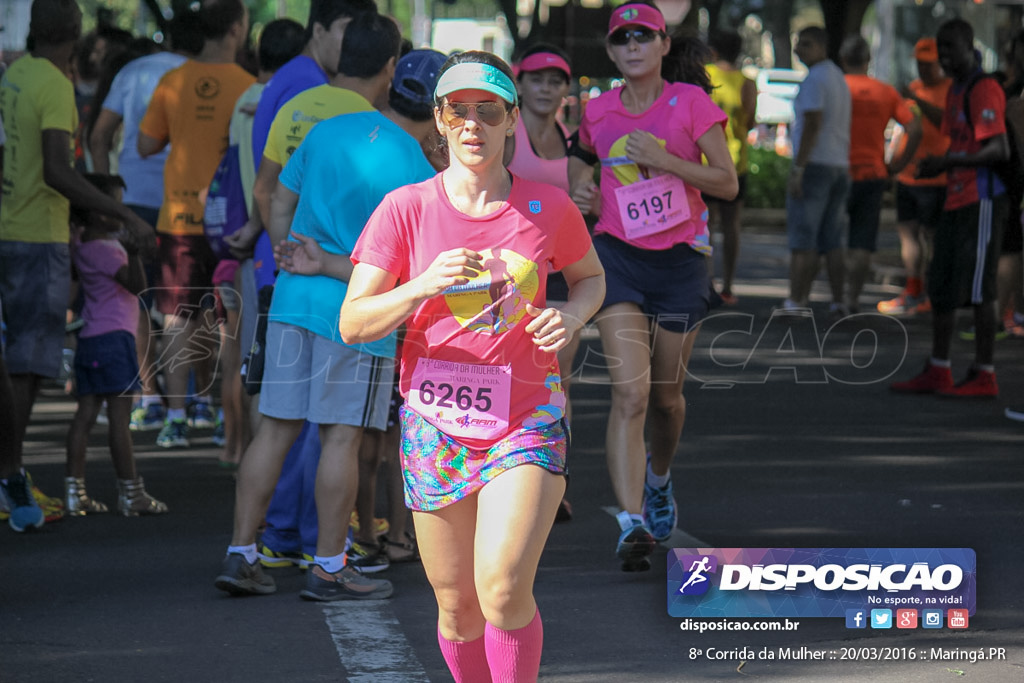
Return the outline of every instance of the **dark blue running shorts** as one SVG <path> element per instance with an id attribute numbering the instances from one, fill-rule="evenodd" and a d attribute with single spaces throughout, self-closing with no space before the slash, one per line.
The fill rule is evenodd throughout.
<path id="1" fill-rule="evenodd" d="M 78 395 L 119 395 L 139 391 L 141 388 L 134 335 L 122 330 L 92 337 L 79 338 L 74 360 Z"/>
<path id="2" fill-rule="evenodd" d="M 635 303 L 646 314 L 654 318 L 659 326 L 671 332 L 684 333 L 693 329 L 708 314 L 711 290 L 706 256 L 700 254 L 685 244 L 678 244 L 666 250 L 647 250 L 630 245 L 607 234 L 594 236 L 595 249 L 605 270 L 606 294 L 602 309 L 620 303 Z"/>

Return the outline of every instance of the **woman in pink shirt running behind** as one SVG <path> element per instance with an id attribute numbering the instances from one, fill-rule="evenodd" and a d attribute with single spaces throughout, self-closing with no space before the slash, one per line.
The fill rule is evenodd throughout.
<path id="1" fill-rule="evenodd" d="M 438 641 L 455 681 L 535 681 L 539 668 L 544 631 L 532 590 L 536 569 L 565 486 L 568 434 L 556 355 L 596 310 L 604 295 L 603 272 L 578 210 L 563 190 L 512 176 L 501 163 L 506 138 L 514 134 L 519 113 L 511 69 L 493 54 L 473 51 L 451 56 L 442 69 L 435 93 L 437 127 L 448 146 L 450 166 L 435 178 L 391 192 L 370 219 L 354 251 L 355 265 L 340 318 L 341 335 L 347 344 L 379 339 L 404 323 L 407 331 L 402 353 L 400 390 L 406 401 L 401 413 L 406 504 L 412 509 L 422 560 L 439 606 Z M 569 284 L 568 302 L 558 308 L 546 306 L 546 274 L 551 269 L 561 269 Z"/>
<path id="2" fill-rule="evenodd" d="M 625 79 L 625 86 L 605 93 L 587 104 L 579 133 L 580 144 L 571 150 L 569 176 L 574 198 L 585 212 L 599 194 L 602 204 L 593 242 L 606 272 L 607 294 L 597 321 L 612 381 L 612 404 L 606 432 L 607 462 L 620 508 L 617 551 L 624 571 L 648 570 L 655 542 L 669 539 L 678 519 L 669 471 L 682 434 L 686 408 L 682 387 L 700 322 L 707 313 L 711 288 L 706 261 L 711 253 L 703 193 L 729 200 L 738 193 L 737 178 L 723 130 L 728 117 L 709 98 L 710 83 L 696 42 L 669 38 L 663 16 L 655 6 L 632 1 L 613 10 L 607 38 L 607 53 Z M 593 165 L 601 161 L 600 190 L 593 184 Z M 683 49 L 678 58 L 669 53 L 674 47 Z M 645 423 L 650 446 L 645 446 Z"/>

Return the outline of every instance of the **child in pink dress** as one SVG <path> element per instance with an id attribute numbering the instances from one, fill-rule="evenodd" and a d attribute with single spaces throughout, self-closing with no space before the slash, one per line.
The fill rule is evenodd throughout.
<path id="1" fill-rule="evenodd" d="M 84 478 L 88 436 L 103 403 L 107 403 L 109 445 L 118 483 L 118 511 L 125 516 L 166 513 L 168 506 L 146 494 L 142 479 L 137 474 L 129 426 L 134 392 L 141 389 L 135 344 L 135 334 L 139 312 L 137 297 L 147 286 L 137 243 L 120 223 L 93 212 L 72 209 L 72 260 L 84 295 L 83 320 L 74 364 L 78 406 L 68 433 L 65 487 L 65 506 L 68 514 L 77 516 L 107 511 L 107 505 L 88 497 Z M 86 179 L 108 194 L 119 199 L 125 182 L 120 176 L 89 174 Z"/>

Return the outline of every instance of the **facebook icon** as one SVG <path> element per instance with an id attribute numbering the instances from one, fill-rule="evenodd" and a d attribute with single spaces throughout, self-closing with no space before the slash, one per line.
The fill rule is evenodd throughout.
<path id="1" fill-rule="evenodd" d="M 853 628 L 862 629 L 867 627 L 866 611 L 861 609 L 848 609 L 846 612 L 846 628 Z"/>

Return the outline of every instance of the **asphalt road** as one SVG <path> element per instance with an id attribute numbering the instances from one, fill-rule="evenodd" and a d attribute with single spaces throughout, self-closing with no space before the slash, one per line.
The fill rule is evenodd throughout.
<path id="1" fill-rule="evenodd" d="M 673 473 L 681 509 L 676 545 L 699 541 L 707 547 L 970 547 L 978 553 L 978 609 L 966 631 L 848 631 L 842 619 L 802 619 L 796 632 L 687 632 L 666 611 L 666 548 L 656 553 L 652 572 L 623 574 L 613 554 L 618 528 L 606 508 L 615 504 L 604 463 L 603 434 L 609 394 L 596 340 L 591 340 L 574 396 L 575 419 L 570 492 L 576 518 L 554 528 L 541 563 L 536 591 L 546 630 L 541 680 L 558 682 L 777 681 L 1024 681 L 1024 550 L 1018 539 L 1024 522 L 1024 426 L 1003 418 L 1006 403 L 1024 404 L 1024 341 L 1004 341 L 997 347 L 1000 400 L 963 402 L 889 394 L 886 383 L 915 373 L 927 355 L 930 329 L 926 319 L 899 323 L 871 314 L 828 324 L 823 283 L 818 283 L 813 318 L 784 324 L 771 317 L 771 306 L 783 298 L 786 253 L 779 234 L 745 234 L 738 307 L 718 310 L 701 333 L 686 387 L 689 417 Z M 321 681 L 450 681 L 435 641 L 435 606 L 420 565 L 394 565 L 386 574 L 396 586 L 395 597 L 383 603 L 319 605 L 298 599 L 304 578 L 298 570 L 278 570 L 275 596 L 232 599 L 212 586 L 231 531 L 233 475 L 218 468 L 208 432 L 199 432 L 191 450 L 168 453 L 151 446 L 155 434 L 136 435 L 141 470 L 152 493 L 169 504 L 172 514 L 153 519 L 125 519 L 112 515 L 66 520 L 22 536 L 0 527 L 0 682 Z M 44 491 L 58 492 L 63 474 L 63 439 L 73 403 L 53 390 L 40 403 L 28 437 L 26 464 Z M 762 660 L 743 652 L 802 648 L 839 653 L 887 647 L 959 653 L 1005 647 L 1005 659 L 928 661 Z M 89 453 L 89 488 L 96 498 L 114 503 L 114 480 L 99 427 Z M 963 374 L 973 351 L 968 342 L 954 343 L 955 375 Z M 865 301 L 891 297 L 897 289 L 875 285 L 867 290 Z"/>

